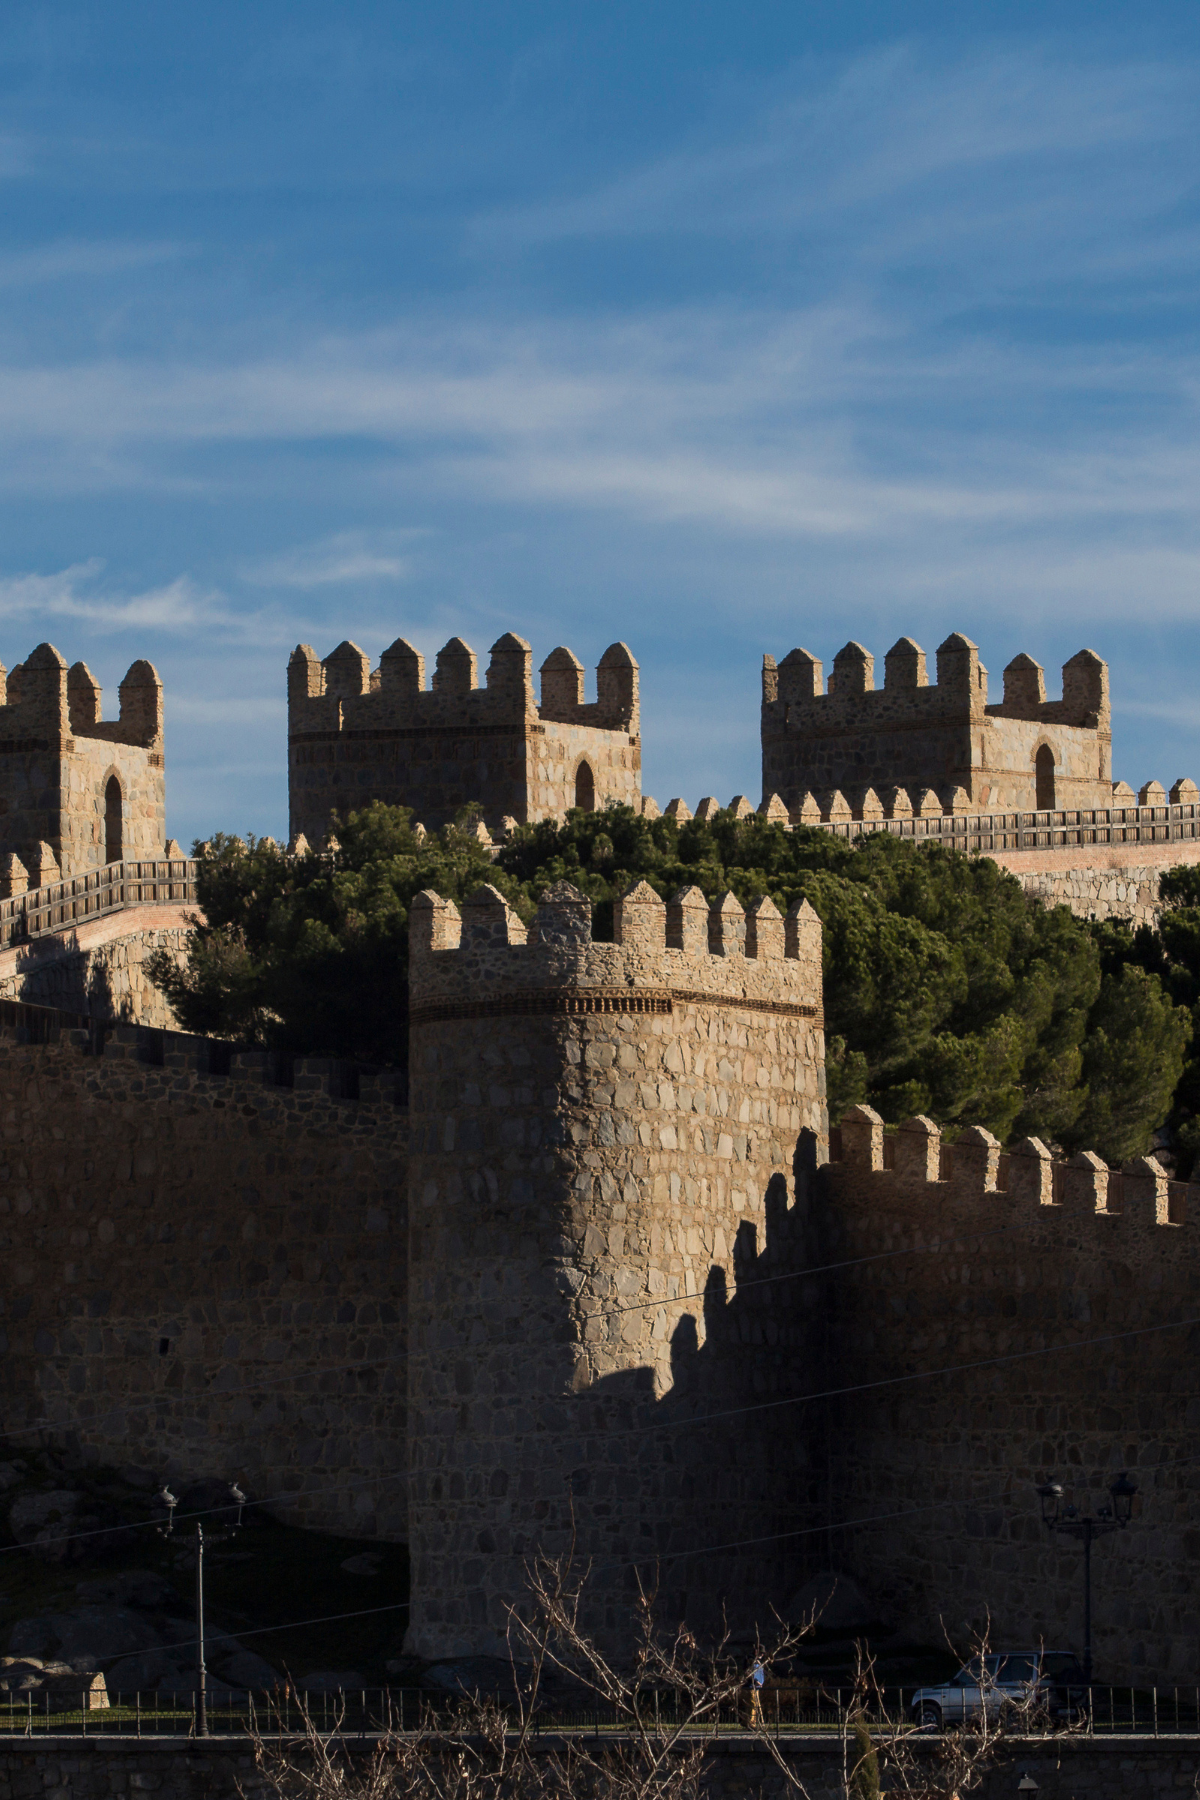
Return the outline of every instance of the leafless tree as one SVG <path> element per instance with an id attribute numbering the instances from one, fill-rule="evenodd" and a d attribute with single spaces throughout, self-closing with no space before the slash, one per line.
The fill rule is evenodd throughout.
<path id="1" fill-rule="evenodd" d="M 768 1645 L 756 1636 L 752 1652 L 735 1648 L 728 1628 L 707 1648 L 683 1625 L 667 1631 L 659 1625 L 656 1588 L 639 1582 L 634 1606 L 631 1657 L 618 1663 L 581 1624 L 581 1606 L 588 1587 L 587 1572 L 576 1574 L 571 1558 L 537 1558 L 529 1573 L 532 1624 L 513 1611 L 510 1620 L 510 1652 L 540 1655 L 543 1672 L 551 1669 L 604 1709 L 614 1728 L 610 1738 L 574 1737 L 552 1753 L 565 1791 L 586 1792 L 612 1800 L 691 1800 L 698 1794 L 709 1744 L 705 1734 L 721 1719 L 739 1718 L 744 1727 L 769 1743 L 751 1671 L 788 1660 L 815 1623 L 815 1616 L 792 1628 L 782 1624 Z"/>
<path id="2" fill-rule="evenodd" d="M 706 1649 L 685 1626 L 665 1631 L 658 1622 L 655 1589 L 640 1584 L 634 1607 L 631 1655 L 618 1662 L 580 1622 L 588 1579 L 566 1558 L 538 1558 L 529 1570 L 529 1607 L 510 1613 L 505 1704 L 479 1693 L 437 1710 L 427 1702 L 412 1730 L 384 1724 L 368 1751 L 350 1751 L 339 1716 L 332 1731 L 318 1729 L 301 1701 L 299 1732 L 286 1734 L 279 1717 L 251 1734 L 260 1786 L 275 1800 L 501 1800 L 697 1800 L 714 1725 L 737 1718 L 768 1745 L 781 1769 L 787 1766 L 762 1723 L 751 1671 L 789 1658 L 815 1621 L 779 1630 L 770 1643 L 736 1648 L 728 1631 Z M 591 1714 L 594 1729 L 538 1730 L 553 1720 L 546 1693 L 553 1688 L 560 1703 L 552 1710 Z M 803 1797 L 804 1790 L 789 1771 L 788 1784 Z"/>
<path id="3" fill-rule="evenodd" d="M 853 1698 L 843 1717 L 842 1731 L 844 1784 L 847 1795 L 864 1800 L 872 1793 L 871 1764 L 875 1767 L 873 1792 L 884 1780 L 889 1797 L 905 1795 L 910 1800 L 960 1800 L 980 1786 L 988 1769 L 1020 1739 L 1031 1737 L 1058 1738 L 1083 1728 L 1076 1718 L 1051 1716 L 1045 1686 L 1032 1682 L 1016 1696 L 998 1686 L 991 1647 L 989 1622 L 973 1641 L 966 1665 L 978 1673 L 978 1692 L 967 1717 L 933 1734 L 920 1721 L 889 1710 L 873 1657 L 859 1644 Z"/>

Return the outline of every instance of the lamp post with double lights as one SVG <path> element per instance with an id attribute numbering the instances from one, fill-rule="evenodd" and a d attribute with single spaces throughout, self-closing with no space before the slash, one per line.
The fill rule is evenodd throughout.
<path id="1" fill-rule="evenodd" d="M 204 1538 L 202 1523 L 197 1518 L 196 1527 L 196 1613 L 197 1629 L 196 1652 L 196 1694 L 195 1711 L 197 1736 L 208 1736 L 205 1649 L 203 1574 Z M 168 1525 L 158 1528 L 161 1536 L 168 1537 L 173 1534 L 173 1519 L 178 1500 L 165 1481 L 156 1498 L 168 1511 Z M 236 1482 L 229 1487 L 230 1498 L 237 1505 L 237 1518 L 230 1535 L 240 1529 L 246 1496 Z"/>
<path id="2" fill-rule="evenodd" d="M 1111 1504 L 1099 1508 L 1095 1514 L 1081 1512 L 1072 1504 L 1063 1505 L 1064 1490 L 1060 1483 L 1051 1479 L 1038 1487 L 1042 1519 L 1048 1530 L 1073 1537 L 1081 1541 L 1084 1549 L 1084 1642 L 1083 1665 L 1085 1684 L 1090 1687 L 1092 1681 L 1091 1568 L 1091 1548 L 1094 1539 L 1126 1527 L 1132 1517 L 1132 1503 L 1138 1489 L 1125 1470 L 1109 1486 Z"/>

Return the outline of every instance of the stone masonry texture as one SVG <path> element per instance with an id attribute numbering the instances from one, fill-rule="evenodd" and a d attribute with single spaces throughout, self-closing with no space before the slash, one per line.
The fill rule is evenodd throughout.
<path id="1" fill-rule="evenodd" d="M 642 883 L 618 905 L 616 943 L 592 943 L 589 902 L 563 883 L 545 893 L 529 938 L 495 889 L 483 889 L 459 912 L 433 894 L 414 902 L 411 952 L 410 1543 L 414 1572 L 409 1649 L 425 1656 L 499 1652 L 510 1606 L 521 1603 L 527 1556 L 574 1546 L 599 1571 L 591 1596 L 597 1630 L 624 1633 L 635 1571 L 661 1562 L 671 1606 L 712 1618 L 725 1600 L 743 1617 L 778 1589 L 778 1559 L 688 1555 L 742 1534 L 733 1521 L 792 1521 L 805 1502 L 808 1449 L 798 1435 L 688 1425 L 691 1415 L 730 1407 L 775 1377 L 769 1345 L 743 1358 L 726 1299 L 774 1215 L 784 1215 L 799 1134 L 823 1135 L 819 922 L 806 904 L 785 922 L 767 900 L 745 914 L 730 895 L 710 910 L 698 889 L 685 890 L 669 909 Z"/>
<path id="2" fill-rule="evenodd" d="M 885 1527 L 834 1530 L 831 1550 L 905 1629 L 934 1644 L 947 1629 L 959 1644 L 990 1618 L 996 1644 L 1078 1648 L 1082 1640 L 1082 1553 L 1077 1543 L 1045 1532 L 1035 1486 L 1055 1473 L 1080 1509 L 1105 1502 L 1116 1472 L 1128 1468 L 1141 1490 L 1132 1524 L 1098 1543 L 1093 1553 L 1097 1679 L 1194 1682 L 1200 1557 L 1196 1496 L 1200 1480 L 1200 1308 L 1196 1307 L 1200 1188 L 1169 1182 L 1159 1164 L 1144 1158 L 1117 1174 L 1086 1152 L 1059 1166 L 1036 1139 L 1004 1155 L 987 1132 L 975 1127 L 946 1144 L 930 1121 L 916 1118 L 889 1136 L 869 1108 L 857 1107 L 832 1136 L 836 1158 L 821 1171 L 823 1262 L 846 1265 L 824 1292 L 832 1387 L 847 1390 L 826 1403 L 830 1522 L 888 1516 Z"/>
<path id="3" fill-rule="evenodd" d="M 1079 1549 L 1040 1526 L 1034 1486 L 1053 1472 L 1085 1506 L 1125 1467 L 1140 1487 L 1135 1522 L 1096 1547 L 1097 1678 L 1195 1682 L 1200 1446 L 1196 1251 L 1200 1195 L 1145 1160 L 1113 1172 L 1088 1153 L 1058 1165 L 1036 1140 L 1005 1152 L 979 1129 L 943 1136 L 920 1118 L 892 1132 L 861 1107 L 829 1131 L 824 1099 L 820 927 L 814 913 L 633 888 L 617 905 L 614 943 L 593 942 L 588 902 L 565 885 L 547 892 L 528 933 L 492 887 L 457 909 L 427 893 L 411 909 L 411 1107 L 388 1075 L 317 1061 L 289 1063 L 103 1017 L 171 1023 L 143 976 L 149 949 L 183 947 L 180 906 L 138 906 L 0 950 L 0 1228 L 5 1425 L 179 1476 L 236 1476 L 297 1523 L 411 1541 L 414 1579 L 409 1648 L 428 1657 L 498 1652 L 531 1555 L 575 1548 L 592 1567 L 588 1620 L 610 1643 L 623 1640 L 638 1576 L 658 1583 L 667 1615 L 749 1632 L 821 1568 L 846 1572 L 906 1635 L 960 1642 L 989 1616 L 996 1642 L 1080 1648 Z M 1048 900 L 1140 920 L 1154 915 L 1162 869 L 1200 855 L 1200 797 L 1190 782 L 1117 794 L 1107 762 L 1107 671 L 1089 651 L 1066 665 L 1062 700 L 1046 701 L 1038 666 L 1018 657 L 994 707 L 973 644 L 956 636 L 941 647 L 936 684 L 909 639 L 893 647 L 883 690 L 859 645 L 838 656 L 830 695 L 802 651 L 764 675 L 764 737 L 784 746 L 762 810 L 850 836 L 869 825 L 992 855 Z M 534 706 L 529 645 L 502 637 L 480 688 L 470 647 L 452 639 L 427 690 L 419 656 L 398 641 L 374 673 L 352 644 L 320 662 L 302 646 L 288 668 L 293 829 L 319 840 L 333 810 L 374 798 L 404 801 L 431 827 L 476 800 L 492 825 L 641 795 L 637 665 L 620 644 L 602 658 L 592 705 L 570 651 L 551 653 Z M 161 691 L 148 663 L 129 671 L 118 724 L 101 726 L 95 684 L 44 645 L 10 679 L 1 712 L 12 830 L 37 836 L 28 864 L 49 882 L 108 853 L 114 828 L 161 848 Z M 121 814 L 97 802 L 117 775 Z"/>
<path id="4" fill-rule="evenodd" d="M 174 1034 L 117 1026 L 96 1056 L 94 1034 L 70 1030 L 41 1045 L 16 1040 L 55 1015 L 15 1008 L 24 1025 L 0 1031 L 0 1241 L 6 1273 L 0 1323 L 7 1431 L 35 1428 L 102 1461 L 143 1463 L 176 1474 L 236 1477 L 291 1521 L 359 1535 L 405 1536 L 404 1396 L 407 1118 L 380 1075 L 309 1061 L 279 1071 L 292 1085 L 277 1085 L 265 1054 L 235 1054 L 229 1074 L 209 1073 L 217 1046 Z M 337 1097 L 355 1079 L 359 1099 Z"/>
<path id="5" fill-rule="evenodd" d="M 164 906 L 147 906 L 109 915 L 72 932 L 33 939 L 19 947 L 0 952 L 0 997 L 109 1020 L 174 1030 L 178 1023 L 164 996 L 150 980 L 145 967 L 149 955 L 164 948 L 183 961 L 189 930 L 187 909 Z"/>
<path id="6" fill-rule="evenodd" d="M 641 747 L 637 665 L 625 644 L 610 645 L 597 667 L 597 701 L 584 703 L 582 666 L 569 650 L 559 647 L 542 664 L 541 704 L 534 702 L 531 649 L 526 641 L 508 632 L 492 646 L 484 686 L 478 685 L 476 656 L 459 637 L 440 651 L 431 689 L 425 687 L 424 659 L 402 639 L 384 652 L 377 672 L 357 646 L 346 641 L 321 662 L 309 645 L 298 646 L 288 666 L 290 831 L 315 844 L 325 839 L 331 812 L 345 813 L 376 800 L 412 807 L 416 820 L 432 830 L 449 822 L 468 803 L 480 805 L 486 825 L 498 832 L 507 817 L 522 823 L 562 817 L 570 806 L 601 807 L 610 801 L 641 805 Z"/>
<path id="7" fill-rule="evenodd" d="M 54 1030 L 67 1016 L 13 1007 L 0 1043 L 0 1211 L 7 1418 L 104 1458 L 243 1479 L 305 1523 L 411 1541 L 414 1578 L 410 1648 L 429 1657 L 498 1650 L 531 1555 L 575 1548 L 592 1565 L 591 1622 L 611 1641 L 625 1636 L 636 1573 L 658 1582 L 668 1616 L 763 1629 L 811 1574 L 829 1566 L 860 1581 L 883 1616 L 912 1637 L 960 1643 L 989 1616 L 995 1642 L 1080 1648 L 1081 1572 L 1077 1547 L 1044 1534 L 1034 1488 L 1052 1472 L 1086 1506 L 1126 1467 L 1140 1489 L 1134 1524 L 1096 1547 L 1097 1679 L 1194 1682 L 1200 1431 L 1195 1294 L 1200 1193 L 1145 1159 L 1115 1172 L 1086 1152 L 1061 1165 L 1035 1139 L 1006 1151 L 976 1127 L 946 1138 L 922 1118 L 889 1133 L 866 1107 L 825 1129 L 818 920 L 684 890 L 668 906 L 639 884 L 617 906 L 614 944 L 593 942 L 589 904 L 565 884 L 547 891 L 528 935 L 495 889 L 483 888 L 461 909 L 425 894 L 412 907 L 411 1113 L 375 1072 L 241 1055 L 220 1075 L 218 1045 L 136 1028 Z"/>

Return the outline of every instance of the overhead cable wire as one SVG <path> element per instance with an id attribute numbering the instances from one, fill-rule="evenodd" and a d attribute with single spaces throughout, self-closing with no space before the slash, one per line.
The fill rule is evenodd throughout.
<path id="1" fill-rule="evenodd" d="M 146 1411 L 187 1398 L 235 1400 L 245 1396 L 284 1394 L 283 1383 L 317 1379 L 333 1374 L 385 1369 L 406 1365 L 407 1357 L 366 1359 L 298 1370 L 274 1382 L 223 1388 L 163 1390 L 141 1401 L 118 1402 L 108 1412 L 86 1422 L 90 1426 L 111 1421 L 132 1412 Z M 734 1281 L 733 1298 L 749 1289 L 818 1275 L 901 1256 L 938 1253 L 959 1247 L 963 1239 L 987 1239 L 1010 1231 L 1008 1224 L 981 1233 L 967 1228 L 955 1233 L 953 1240 L 899 1248 L 759 1278 Z M 589 1318 L 703 1301 L 703 1291 L 691 1295 L 661 1296 L 649 1300 L 610 1307 L 603 1305 Z M 0 1433 L 4 1440 L 64 1429 L 81 1429 L 78 1420 L 23 1425 Z M 305 1401 L 323 1396 L 299 1395 Z M 69 1360 L 64 1353 L 54 1353 L 61 1360 Z"/>
<path id="2" fill-rule="evenodd" d="M 722 1410 L 713 1413 L 677 1419 L 652 1421 L 648 1424 L 612 1431 L 605 1429 L 583 1433 L 610 1439 L 667 1429 L 681 1429 L 787 1406 L 829 1399 L 1053 1355 L 1059 1355 L 1160 1332 L 1200 1326 L 1200 1317 L 1162 1322 L 1146 1327 L 1023 1351 L 861 1383 Z M 38 1540 L 46 1545 L 160 1524 L 160 1520 L 152 1519 Z M 263 1506 L 343 1490 L 345 1484 L 339 1483 L 324 1489 L 296 1489 L 249 1501 L 246 1505 Z M 212 1513 L 230 1513 L 235 1503 L 230 1502 L 180 1517 L 202 1517 Z M 378 1478 L 380 1482 L 405 1478 L 408 1470 L 400 1470 Z M 21 1545 L 0 1546 L 0 1555 L 29 1547 Z M 587 1401 L 587 1393 L 575 1397 Z M 822 1526 L 819 1530 L 841 1528 Z"/>

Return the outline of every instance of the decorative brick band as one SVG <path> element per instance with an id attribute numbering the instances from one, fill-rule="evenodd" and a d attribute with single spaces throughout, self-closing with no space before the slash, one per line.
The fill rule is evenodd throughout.
<path id="1" fill-rule="evenodd" d="M 487 1000 L 435 1003 L 412 1008 L 409 1021 L 412 1026 L 468 1019 L 524 1015 L 647 1014 L 671 1014 L 673 997 L 667 990 L 601 989 L 534 989 L 507 995 L 497 995 Z"/>
<path id="2" fill-rule="evenodd" d="M 344 728 L 337 730 L 304 731 L 298 730 L 289 734 L 289 745 L 298 746 L 355 741 L 382 742 L 441 739 L 489 739 L 520 736 L 546 735 L 545 725 L 519 717 L 507 722 L 427 724 L 397 727 Z"/>
<path id="3" fill-rule="evenodd" d="M 545 989 L 495 996 L 485 1000 L 435 1003 L 414 1007 L 409 1015 L 411 1027 L 462 1020 L 518 1016 L 625 1014 L 672 1014 L 675 1002 L 711 1005 L 796 1018 L 819 1018 L 817 1006 L 749 998 L 692 990 L 598 989 Z"/>
<path id="4" fill-rule="evenodd" d="M 805 1018 L 820 1018 L 820 1010 L 816 1005 L 786 1002 L 691 990 L 671 989 L 673 1000 L 683 1003 L 716 1005 L 729 1009 L 757 1012 L 786 1017 Z"/>

